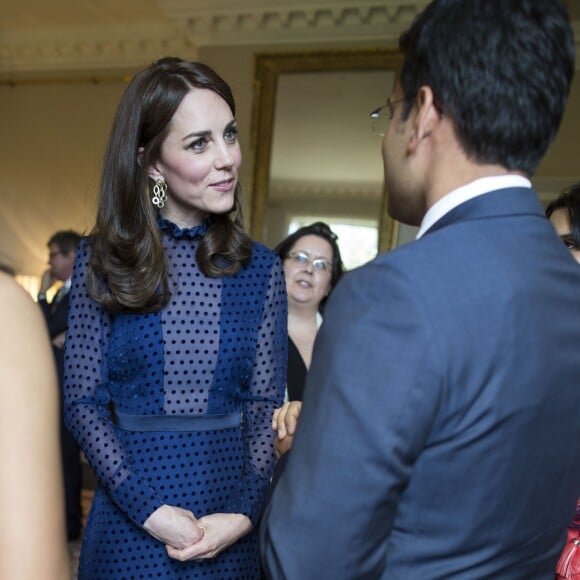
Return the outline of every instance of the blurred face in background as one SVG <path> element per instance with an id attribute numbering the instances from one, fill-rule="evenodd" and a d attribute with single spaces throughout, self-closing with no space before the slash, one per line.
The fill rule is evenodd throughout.
<path id="1" fill-rule="evenodd" d="M 330 243 L 323 238 L 315 235 L 306 235 L 297 240 L 284 260 L 284 268 L 289 304 L 309 304 L 317 309 L 320 303 L 330 291 L 333 253 Z"/>
<path id="2" fill-rule="evenodd" d="M 558 208 L 552 212 L 549 219 L 558 234 L 566 246 L 570 251 L 575 260 L 580 263 L 580 248 L 572 236 L 572 228 L 567 209 L 563 208 Z"/>
<path id="3" fill-rule="evenodd" d="M 49 245 L 49 255 L 48 264 L 50 268 L 51 275 L 54 279 L 59 280 L 64 282 L 72 276 L 75 257 L 75 252 L 63 253 L 57 244 L 53 243 Z"/>

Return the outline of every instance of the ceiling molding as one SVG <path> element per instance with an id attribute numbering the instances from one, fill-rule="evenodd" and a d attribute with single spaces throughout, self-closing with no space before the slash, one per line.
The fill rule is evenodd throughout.
<path id="1" fill-rule="evenodd" d="M 135 68 L 169 53 L 195 59 L 198 47 L 236 45 L 275 45 L 308 42 L 326 43 L 365 42 L 380 40 L 388 42 L 396 39 L 401 29 L 407 26 L 426 3 L 406 0 L 312 0 L 308 2 L 292 2 L 276 0 L 253 0 L 249 2 L 234 0 L 151 0 L 162 15 L 146 21 L 134 22 L 127 14 L 115 25 L 101 23 L 88 26 L 75 26 L 73 15 L 59 27 L 44 27 L 40 21 L 34 27 L 0 31 L 0 76 L 4 78 L 38 72 L 84 71 Z M 77 17 L 87 17 L 79 3 Z"/>
<path id="2" fill-rule="evenodd" d="M 133 13 L 128 11 L 114 23 L 77 26 L 76 21 L 86 22 L 88 16 L 80 2 L 75 7 L 76 15 L 69 6 L 59 27 L 44 26 L 42 22 L 34 22 L 34 26 L 0 30 L 0 79 L 15 79 L 39 73 L 104 71 L 137 68 L 169 53 L 195 59 L 198 47 L 249 45 L 288 45 L 314 42 L 322 46 L 362 42 L 382 42 L 386 45 L 395 43 L 400 33 L 427 4 L 429 0 L 311 0 L 307 1 L 263 0 L 142 0 L 153 15 L 136 23 Z M 576 38 L 580 40 L 580 20 L 574 20 L 573 26 Z M 576 69 L 580 70 L 580 57 L 576 61 Z M 577 53 L 580 54 L 580 42 L 576 42 Z"/>
<path id="3" fill-rule="evenodd" d="M 147 30 L 121 31 L 117 33 L 109 28 L 105 31 L 91 30 L 84 33 L 81 29 L 58 38 L 51 34 L 40 38 L 38 34 L 28 40 L 25 35 L 14 35 L 10 40 L 3 36 L 0 42 L 0 76 L 4 77 L 39 72 L 46 73 L 68 71 L 101 71 L 136 68 L 169 54 L 177 54 L 195 59 L 197 52 L 196 48 L 190 41 L 187 35 L 179 32 L 160 34 L 158 29 L 154 34 Z"/>
<path id="4" fill-rule="evenodd" d="M 159 4 L 169 18 L 183 24 L 197 46 L 220 45 L 295 43 L 313 41 L 320 42 L 390 40 L 397 38 L 400 33 L 426 5 L 428 1 L 382 0 L 322 0 L 306 2 L 292 2 L 276 0 L 255 0 L 251 3 L 242 3 L 230 0 L 159 0 Z"/>

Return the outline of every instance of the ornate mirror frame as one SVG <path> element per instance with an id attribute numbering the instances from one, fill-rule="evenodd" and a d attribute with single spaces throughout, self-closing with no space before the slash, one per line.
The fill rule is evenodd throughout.
<path id="1" fill-rule="evenodd" d="M 279 76 L 288 73 L 354 71 L 369 70 L 397 70 L 401 61 L 401 57 L 397 50 L 377 49 L 357 49 L 351 50 L 286 53 L 264 53 L 255 55 L 254 93 L 252 112 L 251 146 L 253 155 L 253 170 L 252 175 L 253 191 L 251 209 L 250 231 L 254 239 L 262 240 L 269 185 L 275 111 Z M 384 186 L 379 219 L 378 251 L 384 251 L 396 246 L 398 223 L 387 215 L 387 192 Z"/>

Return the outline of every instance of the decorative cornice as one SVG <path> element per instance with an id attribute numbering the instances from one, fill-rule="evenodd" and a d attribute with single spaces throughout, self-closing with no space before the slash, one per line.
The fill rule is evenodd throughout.
<path id="1" fill-rule="evenodd" d="M 198 47 L 250 45 L 290 45 L 300 43 L 317 43 L 322 47 L 353 43 L 380 42 L 384 45 L 394 44 L 400 33 L 425 6 L 429 0 L 311 0 L 307 1 L 275 0 L 152 0 L 163 16 L 153 21 L 135 23 L 127 21 L 114 26 L 70 27 L 10 32 L 0 32 L 0 78 L 14 78 L 35 73 L 82 72 L 133 69 L 167 54 L 176 54 L 196 58 Z M 572 22 L 577 41 L 577 53 L 580 54 L 580 20 Z M 580 57 L 575 67 L 580 70 Z"/>
<path id="2" fill-rule="evenodd" d="M 124 22 L 114 26 L 69 27 L 0 33 L 0 76 L 7 77 L 38 72 L 75 71 L 86 71 L 135 68 L 166 54 L 186 55 L 195 58 L 199 46 L 259 44 L 279 45 L 314 41 L 322 44 L 395 39 L 402 28 L 407 25 L 426 2 L 411 2 L 407 0 L 313 0 L 309 2 L 296 2 L 276 0 L 252 0 L 246 3 L 235 0 L 155 0 L 164 17 L 151 22 Z"/>
<path id="3" fill-rule="evenodd" d="M 192 0 L 158 0 L 168 17 L 185 25 L 192 39 L 199 46 L 214 45 L 268 44 L 310 42 L 391 40 L 396 38 L 402 29 L 411 22 L 427 2 L 363 0 L 354 1 L 334 0 L 319 0 L 306 3 L 275 0 L 255 0 L 251 6 L 230 0 L 203 0 L 195 2 L 192 10 Z"/>
<path id="4" fill-rule="evenodd" d="M 53 31 L 33 35 L 27 34 L 1 35 L 0 40 L 0 77 L 15 77 L 29 73 L 75 71 L 106 71 L 132 69 L 143 65 L 168 54 L 177 54 L 194 58 L 197 52 L 187 35 L 174 27 L 160 25 L 157 29 L 139 26 L 134 28 L 118 29 L 76 29 L 73 33 Z"/>

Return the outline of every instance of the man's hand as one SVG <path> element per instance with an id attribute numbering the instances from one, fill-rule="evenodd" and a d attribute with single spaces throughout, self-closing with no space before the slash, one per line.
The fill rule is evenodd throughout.
<path id="1" fill-rule="evenodd" d="M 278 458 L 288 451 L 292 447 L 293 437 L 295 433 L 302 405 L 302 401 L 292 401 L 286 403 L 281 407 L 275 410 L 272 419 L 272 429 L 277 432 L 275 447 L 276 454 Z"/>

